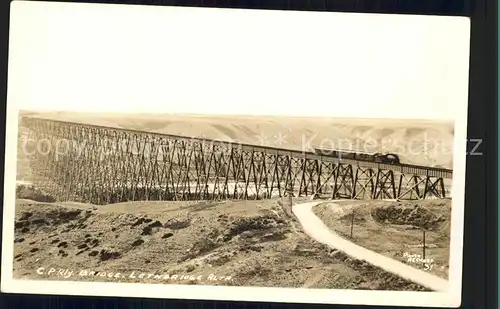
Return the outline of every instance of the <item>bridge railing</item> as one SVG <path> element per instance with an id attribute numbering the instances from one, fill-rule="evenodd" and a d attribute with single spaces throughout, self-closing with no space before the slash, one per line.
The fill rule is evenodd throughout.
<path id="1" fill-rule="evenodd" d="M 442 178 L 452 178 L 452 170 L 403 164 L 388 164 L 321 156 L 313 153 L 244 144 L 239 144 L 195 138 L 90 125 L 36 118 L 22 118 L 22 125 L 29 127 L 31 139 L 48 141 L 49 151 L 35 152 L 31 159 L 33 169 L 40 179 L 38 184 L 53 192 L 61 199 L 78 198 L 96 203 L 103 203 L 139 199 L 179 199 L 266 198 L 283 195 L 286 188 L 293 188 L 296 196 L 320 193 L 336 198 L 342 197 L 359 198 L 401 198 L 409 192 L 420 198 L 431 196 L 443 197 L 446 193 Z M 56 145 L 62 141 L 75 145 L 58 154 Z"/>

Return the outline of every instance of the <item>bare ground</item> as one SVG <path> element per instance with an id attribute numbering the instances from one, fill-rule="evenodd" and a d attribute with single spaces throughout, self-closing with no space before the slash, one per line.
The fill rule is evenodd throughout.
<path id="1" fill-rule="evenodd" d="M 70 202 L 56 203 L 43 193 L 24 188 L 17 191 L 13 271 L 16 278 L 55 280 L 209 284 L 351 289 L 394 290 L 425 290 L 419 286 L 317 243 L 302 232 L 297 222 L 280 207 L 279 200 L 207 202 L 136 202 L 97 206 Z M 142 130 L 228 140 L 237 139 L 244 143 L 260 144 L 259 136 L 265 131 L 270 146 L 302 150 L 303 138 L 316 137 L 311 144 L 316 144 L 324 138 L 346 138 L 352 142 L 374 138 L 380 141 L 413 141 L 417 148 L 425 148 L 426 138 L 430 135 L 443 144 L 436 143 L 433 147 L 444 147 L 448 150 L 454 131 L 447 125 L 429 123 L 424 126 L 420 123 L 372 123 L 362 119 L 354 120 L 260 117 L 218 117 L 150 115 L 136 116 L 118 116 L 72 115 L 77 118 L 59 114 L 51 118 Z M 451 152 L 430 152 L 414 157 L 402 153 L 405 163 L 451 166 Z M 393 224 L 378 223 L 365 230 L 367 242 L 381 243 L 376 238 L 391 239 L 397 234 L 400 240 L 415 231 L 409 230 L 399 234 L 383 231 L 382 226 L 399 231 Z M 31 181 L 32 177 L 28 164 L 29 158 L 19 143 L 17 177 L 19 181 Z M 315 209 L 332 229 L 344 228 L 335 217 L 325 205 Z M 361 228 L 357 225 L 354 242 L 362 239 Z M 399 152 L 400 145 L 388 143 L 393 146 L 382 150 Z M 276 137 L 283 132 L 284 138 L 281 145 L 276 145 Z M 44 267 L 44 275 L 36 274 L 39 267 Z M 56 271 L 49 275 L 45 274 L 52 267 Z M 27 133 L 21 128 L 20 136 Z M 39 202 L 32 201 L 34 195 Z"/>
<path id="2" fill-rule="evenodd" d="M 314 213 L 331 229 L 347 239 L 366 248 L 427 271 L 444 278 L 448 279 L 449 261 L 450 231 L 451 199 L 443 200 L 405 201 L 341 201 L 334 203 L 323 203 L 313 209 Z M 425 261 L 423 247 L 424 239 L 423 230 L 425 230 Z"/>
<path id="3" fill-rule="evenodd" d="M 159 283 L 174 283 L 247 286 L 327 288 L 342 289 L 425 290 L 424 288 L 369 265 L 362 261 L 354 260 L 311 239 L 302 232 L 299 225 L 283 211 L 280 200 L 249 201 L 199 202 L 135 202 L 98 206 L 76 203 L 49 203 L 23 199 L 18 199 L 16 205 L 14 259 L 14 274 L 15 278 L 54 280 Z M 36 274 L 39 268 L 44 266 L 44 274 Z M 47 271 L 52 268 L 56 271 L 47 276 Z"/>

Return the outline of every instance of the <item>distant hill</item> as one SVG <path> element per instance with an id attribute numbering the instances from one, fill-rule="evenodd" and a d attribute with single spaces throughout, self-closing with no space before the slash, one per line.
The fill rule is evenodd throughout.
<path id="1" fill-rule="evenodd" d="M 398 153 L 404 163 L 452 168 L 453 156 L 453 139 L 454 129 L 452 123 L 427 120 L 373 119 L 316 117 L 318 118 L 275 116 L 250 116 L 211 115 L 133 114 L 57 112 L 26 112 L 22 115 L 30 115 L 59 120 L 153 132 L 193 137 L 201 137 L 237 143 L 261 145 L 280 148 L 311 151 L 313 146 L 347 149 L 356 149 L 368 152 L 389 152 Z"/>

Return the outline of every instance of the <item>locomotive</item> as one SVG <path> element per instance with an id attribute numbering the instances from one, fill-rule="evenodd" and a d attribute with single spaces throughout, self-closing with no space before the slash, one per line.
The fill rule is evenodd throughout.
<path id="1" fill-rule="evenodd" d="M 369 153 L 357 151 L 337 150 L 328 149 L 314 148 L 314 151 L 317 155 L 333 157 L 340 159 L 348 159 L 352 160 L 365 161 L 377 163 L 394 164 L 400 164 L 400 159 L 398 155 L 394 153 Z"/>

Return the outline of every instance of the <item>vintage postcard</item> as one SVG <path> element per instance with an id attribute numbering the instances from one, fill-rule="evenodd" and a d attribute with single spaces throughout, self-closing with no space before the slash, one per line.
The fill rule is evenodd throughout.
<path id="1" fill-rule="evenodd" d="M 466 155 L 480 155 L 475 148 L 466 154 L 466 128 L 468 89 L 469 20 L 465 18 L 135 6 L 14 1 L 12 5 L 8 91 L 2 270 L 2 292 L 278 302 L 415 306 L 460 306 L 461 296 L 465 163 Z"/>

